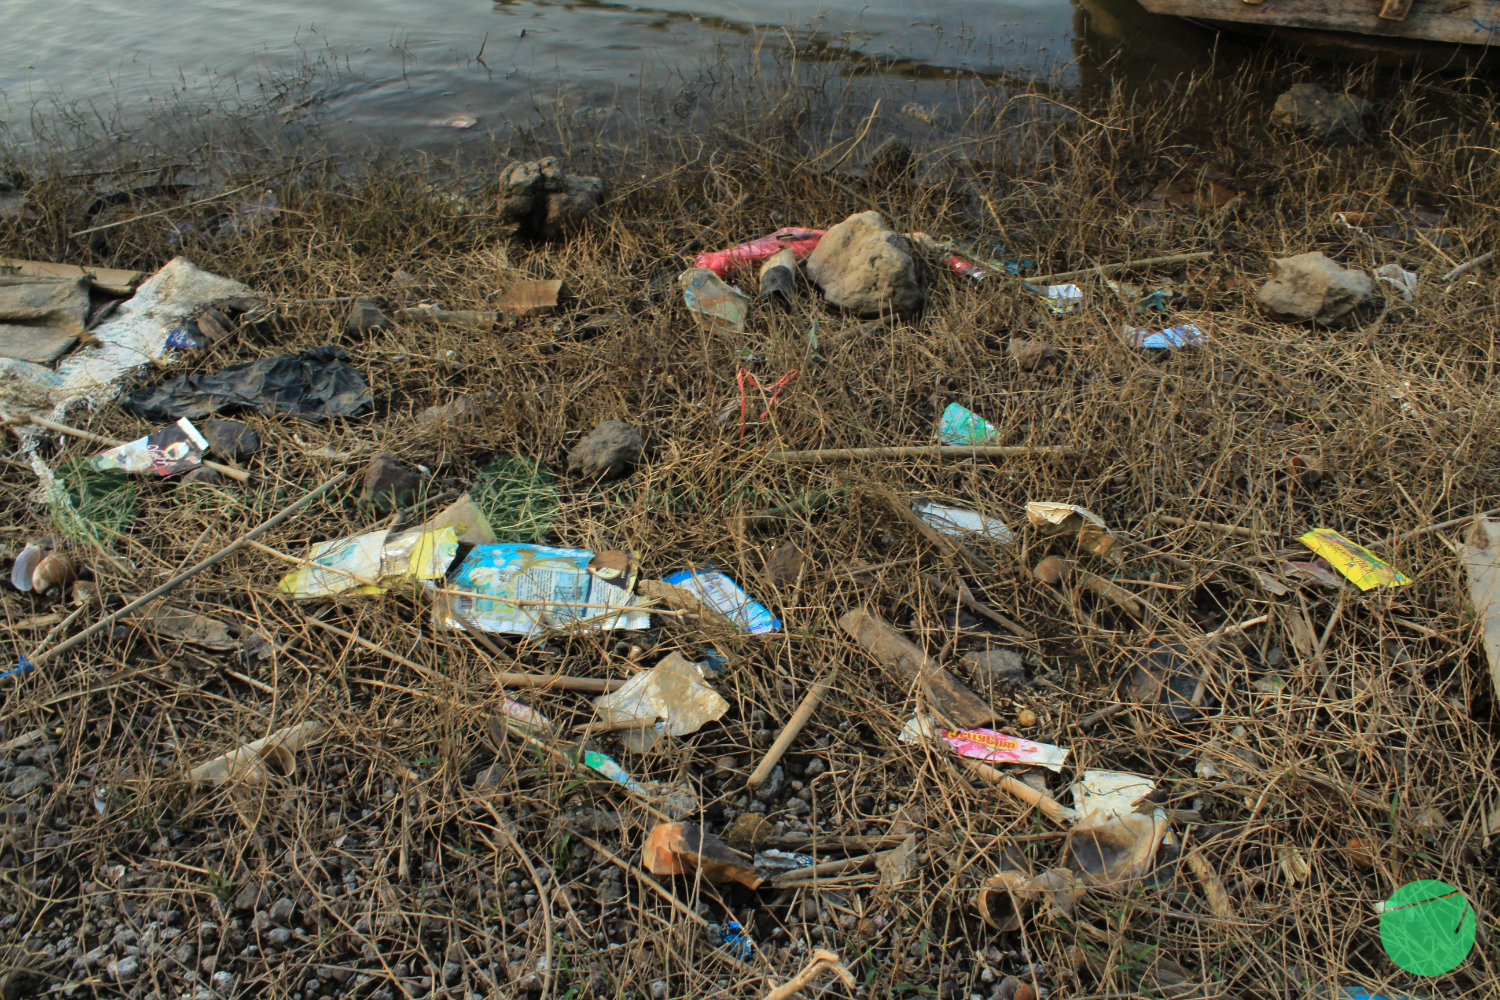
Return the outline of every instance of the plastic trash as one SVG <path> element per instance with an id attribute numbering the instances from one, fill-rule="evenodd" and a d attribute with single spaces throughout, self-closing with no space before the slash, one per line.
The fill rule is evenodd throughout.
<path id="1" fill-rule="evenodd" d="M 694 263 L 695 268 L 706 269 L 721 277 L 727 276 L 734 271 L 750 264 L 771 258 L 784 250 L 790 251 L 795 260 L 805 259 L 817 245 L 826 230 L 787 226 L 764 237 L 723 250 L 702 252 L 696 257 Z"/>
<path id="2" fill-rule="evenodd" d="M 204 454 L 209 446 L 207 440 L 187 418 L 182 418 L 175 423 L 134 441 L 112 448 L 93 457 L 89 463 L 97 470 L 117 470 L 129 473 L 152 472 L 165 478 L 201 466 Z"/>
<path id="3" fill-rule="evenodd" d="M 373 410 L 373 398 L 362 374 L 345 363 L 346 353 L 334 346 L 320 346 L 295 355 L 284 354 L 232 366 L 214 375 L 180 375 L 158 386 L 138 388 L 126 394 L 121 404 L 129 411 L 151 420 L 166 421 L 185 417 L 192 419 L 249 409 L 270 413 L 287 413 L 310 420 L 359 416 Z"/>
<path id="4" fill-rule="evenodd" d="M 665 578 L 663 582 L 687 591 L 698 598 L 710 608 L 741 627 L 745 632 L 753 634 L 778 633 L 783 625 L 767 608 L 752 599 L 727 575 L 706 565 L 699 569 L 680 571 Z"/>
<path id="5" fill-rule="evenodd" d="M 687 307 L 709 328 L 743 333 L 747 312 L 747 300 L 743 293 L 726 283 L 713 271 L 705 268 L 694 268 L 683 272 L 678 278 Z"/>
<path id="6" fill-rule="evenodd" d="M 1315 529 L 1300 536 L 1299 541 L 1327 560 L 1337 570 L 1364 592 L 1378 587 L 1397 588 L 1413 583 L 1411 578 L 1378 558 L 1367 550 L 1332 529 Z"/>
<path id="7" fill-rule="evenodd" d="M 957 403 L 949 403 L 940 416 L 937 436 L 944 444 L 961 446 L 982 444 L 991 440 L 999 434 L 999 430 L 979 415 Z"/>
<path id="8" fill-rule="evenodd" d="M 1045 767 L 1054 771 L 1060 771 L 1069 751 L 1065 749 L 1012 736 L 985 728 L 972 728 L 953 731 L 940 729 L 932 720 L 916 715 L 902 727 L 898 738 L 904 743 L 919 743 L 935 739 L 947 744 L 957 756 L 993 763 L 1022 764 Z"/>
<path id="9" fill-rule="evenodd" d="M 619 735 L 622 744 L 632 751 L 643 752 L 650 750 L 662 735 L 681 736 L 695 732 L 708 722 L 720 719 L 728 709 L 728 703 L 705 681 L 700 667 L 675 651 L 650 669 L 632 677 L 621 687 L 594 700 L 600 716 L 605 722 L 655 718 L 661 720 L 656 726 L 623 731 Z"/>
<path id="10" fill-rule="evenodd" d="M 642 629 L 649 626 L 649 612 L 634 609 L 635 561 L 628 552 L 613 550 L 599 552 L 525 544 L 501 543 L 475 546 L 453 575 L 452 588 L 463 593 L 445 593 L 438 612 L 449 627 L 467 628 L 466 622 L 483 631 L 529 635 L 578 624 L 607 629 Z"/>

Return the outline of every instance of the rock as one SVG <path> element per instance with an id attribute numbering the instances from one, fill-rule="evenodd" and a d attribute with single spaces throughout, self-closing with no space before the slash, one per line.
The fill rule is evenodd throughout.
<path id="1" fill-rule="evenodd" d="M 1257 302 L 1269 312 L 1292 319 L 1328 323 L 1373 300 L 1373 283 L 1368 274 L 1359 270 L 1345 269 L 1319 251 L 1273 261 L 1274 274 L 1257 292 Z"/>
<path id="2" fill-rule="evenodd" d="M 554 238 L 579 229 L 585 218 L 597 207 L 603 196 L 604 184 L 600 178 L 566 174 L 557 158 L 550 157 L 539 160 L 513 164 L 500 175 L 497 209 L 502 225 L 517 235 L 547 238 Z"/>
<path id="3" fill-rule="evenodd" d="M 133 982 L 139 972 L 139 962 L 137 958 L 132 956 L 127 956 L 112 964 L 111 972 L 122 983 Z"/>
<path id="4" fill-rule="evenodd" d="M 402 462 L 394 454 L 382 453 L 372 458 L 366 470 L 364 492 L 362 498 L 364 502 L 374 504 L 392 503 L 403 508 L 412 500 L 421 480 L 419 473 Z"/>
<path id="5" fill-rule="evenodd" d="M 871 154 L 866 166 L 866 173 L 871 180 L 881 184 L 891 184 L 911 179 L 914 158 L 911 148 L 894 134 L 886 137 Z"/>
<path id="6" fill-rule="evenodd" d="M 14 798 L 19 798 L 28 794 L 43 784 L 47 779 L 47 773 L 39 768 L 32 766 L 22 766 L 16 768 L 12 773 L 11 779 L 5 789 L 7 795 Z"/>
<path id="7" fill-rule="evenodd" d="M 211 454 L 229 461 L 241 461 L 252 456 L 260 448 L 260 440 L 255 430 L 241 421 L 225 419 L 204 419 L 194 423 L 209 444 Z"/>
<path id="8" fill-rule="evenodd" d="M 912 313 L 922 306 L 923 295 L 906 239 L 891 231 L 878 212 L 868 211 L 851 216 L 828 231 L 806 260 L 806 272 L 817 283 L 830 303 L 863 316 L 877 316 L 883 313 Z"/>
<path id="9" fill-rule="evenodd" d="M 965 654 L 964 661 L 972 666 L 976 672 L 984 678 L 996 683 L 1004 682 L 1012 683 L 1024 680 L 1025 675 L 1023 655 L 1015 649 L 1000 647 Z"/>
<path id="10" fill-rule="evenodd" d="M 1048 344 L 1019 338 L 1010 338 L 1007 348 L 1007 355 L 1016 361 L 1019 367 L 1025 370 L 1034 370 L 1047 361 L 1057 356 L 1057 349 Z"/>
<path id="11" fill-rule="evenodd" d="M 292 934 L 290 930 L 285 927 L 274 927 L 267 933 L 267 940 L 270 945 L 279 948 L 287 946 L 292 941 Z"/>
<path id="12" fill-rule="evenodd" d="M 273 924 L 277 926 L 286 926 L 291 922 L 295 913 L 295 904 L 289 897 L 281 897 L 269 908 L 268 915 Z"/>
<path id="13" fill-rule="evenodd" d="M 346 334 L 359 334 L 386 329 L 391 325 L 391 321 L 374 298 L 357 298 L 352 306 L 344 328 Z"/>
<path id="14" fill-rule="evenodd" d="M 254 883 L 248 883 L 236 893 L 231 902 L 231 907 L 237 911 L 252 911 L 258 908 L 262 900 L 263 891 L 261 885 Z"/>
<path id="15" fill-rule="evenodd" d="M 1341 137 L 1361 138 L 1365 133 L 1364 120 L 1372 113 L 1372 105 L 1364 99 L 1344 94 L 1333 94 L 1313 84 L 1302 83 L 1293 86 L 1277 98 L 1271 114 L 1271 123 L 1295 131 L 1311 131 L 1326 139 Z"/>
<path id="16" fill-rule="evenodd" d="M 794 541 L 786 541 L 767 558 L 765 566 L 766 576 L 777 586 L 787 586 L 795 583 L 801 575 L 805 567 L 811 569 L 811 561 Z"/>
<path id="17" fill-rule="evenodd" d="M 576 472 L 586 477 L 614 479 L 624 475 L 637 461 L 642 451 L 643 439 L 639 431 L 630 425 L 617 421 L 604 421 L 580 441 L 568 454 L 568 473 Z"/>
<path id="18" fill-rule="evenodd" d="M 457 421 L 473 418 L 485 413 L 495 398 L 494 393 L 485 393 L 480 396 L 460 396 L 445 404 L 431 406 L 420 412 L 415 419 L 419 429 L 423 431 L 438 431 Z"/>
<path id="19" fill-rule="evenodd" d="M 204 466 L 201 466 L 184 475 L 184 481 L 211 486 L 221 486 L 228 483 L 228 478 L 215 469 Z"/>

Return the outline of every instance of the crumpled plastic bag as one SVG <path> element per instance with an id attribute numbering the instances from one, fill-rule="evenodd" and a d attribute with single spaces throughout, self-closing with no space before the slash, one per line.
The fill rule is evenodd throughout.
<path id="1" fill-rule="evenodd" d="M 296 354 L 284 354 L 232 366 L 214 375 L 181 375 L 155 387 L 140 387 L 125 394 L 123 408 L 151 420 L 165 422 L 184 417 L 194 419 L 253 408 L 265 413 L 287 413 L 310 420 L 360 416 L 374 409 L 370 388 L 359 371 L 344 363 L 345 353 L 335 346 L 325 345 Z"/>

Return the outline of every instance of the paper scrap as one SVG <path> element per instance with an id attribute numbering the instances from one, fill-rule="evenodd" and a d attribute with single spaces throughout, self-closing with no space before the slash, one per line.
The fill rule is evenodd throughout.
<path id="1" fill-rule="evenodd" d="M 778 633 L 783 625 L 764 606 L 750 598 L 729 576 L 706 566 L 698 570 L 679 571 L 666 577 L 663 582 L 688 591 L 717 613 L 739 625 L 745 632 L 753 634 Z"/>
<path id="2" fill-rule="evenodd" d="M 1480 625 L 1495 696 L 1500 699 L 1500 523 L 1484 518 L 1477 518 L 1467 541 L 1461 548 L 1460 553 L 1467 571 L 1470 599 Z"/>
<path id="3" fill-rule="evenodd" d="M 601 718 L 607 722 L 654 717 L 663 721 L 655 727 L 623 731 L 619 735 L 621 743 L 634 752 L 647 752 L 662 735 L 683 736 L 696 731 L 708 722 L 720 719 L 728 709 L 728 703 L 711 687 L 705 683 L 700 666 L 674 651 L 652 668 L 630 678 L 621 687 L 594 700 Z"/>
<path id="4" fill-rule="evenodd" d="M 168 477 L 200 466 L 209 443 L 187 418 L 183 418 L 144 437 L 107 450 L 93 457 L 90 462 L 93 468 L 101 471 L 116 470 L 132 473 L 153 472 L 162 477 Z"/>
<path id="5" fill-rule="evenodd" d="M 1378 558 L 1367 550 L 1332 529 L 1314 529 L 1301 536 L 1299 540 L 1323 558 L 1364 592 L 1377 587 L 1401 587 L 1412 583 L 1412 579 Z"/>
<path id="6" fill-rule="evenodd" d="M 600 552 L 515 543 L 477 545 L 462 562 L 453 579 L 453 587 L 464 595 L 447 594 L 448 626 L 463 629 L 465 619 L 484 631 L 531 635 L 580 623 L 607 629 L 641 629 L 649 626 L 649 612 L 634 609 L 635 561 L 628 552 L 613 550 Z"/>
<path id="7" fill-rule="evenodd" d="M 1156 782 L 1149 778 L 1131 773 L 1103 770 L 1085 770 L 1081 778 L 1071 786 L 1078 818 L 1077 826 L 1090 826 L 1135 812 L 1135 804 L 1156 790 Z"/>
<path id="8" fill-rule="evenodd" d="M 1060 771 L 1069 751 L 1052 745 L 1040 743 L 979 727 L 960 730 L 942 730 L 930 719 L 920 716 L 916 716 L 906 722 L 898 736 L 901 742 L 911 744 L 937 739 L 947 743 L 954 753 L 959 756 L 988 762 L 1037 765 L 1056 771 Z"/>
<path id="9" fill-rule="evenodd" d="M 941 414 L 937 435 L 940 441 L 949 445 L 978 445 L 991 440 L 999 434 L 999 430 L 979 415 L 956 403 L 950 403 Z"/>

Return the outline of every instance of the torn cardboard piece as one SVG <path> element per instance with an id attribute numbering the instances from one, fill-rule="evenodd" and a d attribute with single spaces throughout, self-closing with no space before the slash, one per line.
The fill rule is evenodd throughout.
<path id="1" fill-rule="evenodd" d="M 1114 538 L 1103 520 L 1087 509 L 1077 505 L 1057 502 L 1042 501 L 1026 503 L 1026 512 L 1028 519 L 1034 527 L 1050 529 L 1059 534 L 1076 534 L 1080 545 L 1086 550 L 1096 555 L 1105 555 L 1114 545 Z"/>
<path id="2" fill-rule="evenodd" d="M 107 450 L 93 457 L 89 463 L 98 471 L 117 470 L 129 473 L 153 473 L 164 478 L 191 470 L 201 465 L 209 443 L 193 424 L 185 417 L 176 422 L 140 438 Z"/>
<path id="3" fill-rule="evenodd" d="M 32 277 L 0 274 L 0 356 L 38 364 L 52 364 L 73 346 L 84 332 L 90 304 L 88 278 Z"/>
<path id="4" fill-rule="evenodd" d="M 1467 572 L 1470 600 L 1482 633 L 1483 645 L 1488 662 L 1494 695 L 1500 699 L 1500 523 L 1484 518 L 1476 518 L 1468 538 L 1459 551 Z"/>

